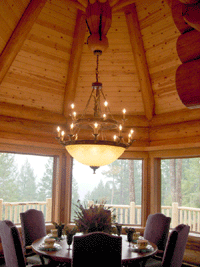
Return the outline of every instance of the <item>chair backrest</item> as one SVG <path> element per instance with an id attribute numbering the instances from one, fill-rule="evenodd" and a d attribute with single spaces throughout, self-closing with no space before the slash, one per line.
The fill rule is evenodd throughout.
<path id="1" fill-rule="evenodd" d="M 183 258 L 186 245 L 188 237 L 190 227 L 187 225 L 181 224 L 179 225 L 173 229 L 169 236 L 163 258 L 162 263 L 162 267 L 181 267 L 182 265 Z"/>
<path id="2" fill-rule="evenodd" d="M 6 267 L 25 267 L 26 265 L 20 237 L 18 230 L 14 224 L 10 221 L 8 220 L 4 220 L 6 221 L 0 221 L 0 235 L 2 243 L 3 250 Z"/>
<path id="3" fill-rule="evenodd" d="M 144 238 L 157 245 L 158 249 L 164 251 L 166 244 L 169 232 L 171 217 L 166 217 L 164 214 L 160 213 L 156 213 L 154 214 L 150 214 L 147 219 L 146 225 L 144 233 Z"/>
<path id="4" fill-rule="evenodd" d="M 22 235 L 25 246 L 30 246 L 35 240 L 45 236 L 46 234 L 46 230 L 44 216 L 42 211 L 36 210 L 34 209 L 30 209 L 22 213 L 20 213 L 21 224 L 22 230 Z"/>
<path id="5" fill-rule="evenodd" d="M 78 267 L 83 266 L 92 267 L 96 266 L 97 267 L 111 267 L 109 266 L 121 267 L 121 260 L 122 242 L 122 238 L 118 236 L 113 236 L 103 232 L 95 232 L 84 235 L 80 236 L 74 236 L 73 249 L 72 267 Z"/>

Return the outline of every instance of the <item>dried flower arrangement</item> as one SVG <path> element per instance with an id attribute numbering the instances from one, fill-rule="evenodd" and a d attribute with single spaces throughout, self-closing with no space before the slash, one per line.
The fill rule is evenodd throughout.
<path id="1" fill-rule="evenodd" d="M 76 204 L 77 210 L 75 210 L 75 217 L 74 221 L 79 231 L 82 232 L 86 233 L 100 231 L 110 233 L 112 233 L 113 229 L 112 223 L 113 224 L 115 220 L 116 216 L 112 214 L 112 211 L 108 208 L 105 207 L 105 203 L 99 204 L 95 203 L 95 204 L 88 207 L 85 205 L 83 206 L 79 200 L 77 206 Z"/>

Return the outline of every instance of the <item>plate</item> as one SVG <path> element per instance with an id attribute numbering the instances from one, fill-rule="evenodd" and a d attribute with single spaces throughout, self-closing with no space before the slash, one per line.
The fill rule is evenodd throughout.
<path id="1" fill-rule="evenodd" d="M 153 251 L 153 247 L 151 245 L 147 245 L 147 247 L 143 249 L 139 249 L 137 245 L 133 245 L 133 251 L 136 252 L 145 252 L 143 253 Z"/>
<path id="2" fill-rule="evenodd" d="M 137 240 L 140 239 L 141 240 L 145 238 L 143 236 L 139 236 L 138 239 L 132 241 L 133 243 L 137 243 Z"/>
<path id="3" fill-rule="evenodd" d="M 57 251 L 61 249 L 62 247 L 58 244 L 54 244 L 53 246 L 49 246 L 49 245 L 43 243 L 43 244 L 39 246 L 39 249 L 43 251 Z"/>

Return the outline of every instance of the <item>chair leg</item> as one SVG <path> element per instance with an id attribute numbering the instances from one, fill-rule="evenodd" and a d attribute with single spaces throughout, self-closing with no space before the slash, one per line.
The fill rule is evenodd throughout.
<path id="1" fill-rule="evenodd" d="M 45 262 L 43 256 L 39 256 L 43 266 L 44 264 L 45 266 Z"/>

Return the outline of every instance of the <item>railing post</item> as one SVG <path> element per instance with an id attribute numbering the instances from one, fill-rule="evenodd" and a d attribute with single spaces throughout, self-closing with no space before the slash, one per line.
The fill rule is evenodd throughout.
<path id="1" fill-rule="evenodd" d="M 88 200 L 88 208 L 94 205 L 94 201 L 90 200 Z"/>
<path id="2" fill-rule="evenodd" d="M 135 224 L 135 202 L 130 202 L 130 224 Z"/>
<path id="3" fill-rule="evenodd" d="M 46 201 L 46 219 L 47 223 L 49 221 L 51 221 L 51 217 L 52 203 L 52 199 L 51 198 L 47 198 Z"/>
<path id="4" fill-rule="evenodd" d="M 173 203 L 172 204 L 172 228 L 176 227 L 178 224 L 178 204 L 179 203 L 175 202 Z"/>
<path id="5" fill-rule="evenodd" d="M 3 208 L 3 199 L 0 199 L 0 220 L 2 220 Z"/>

